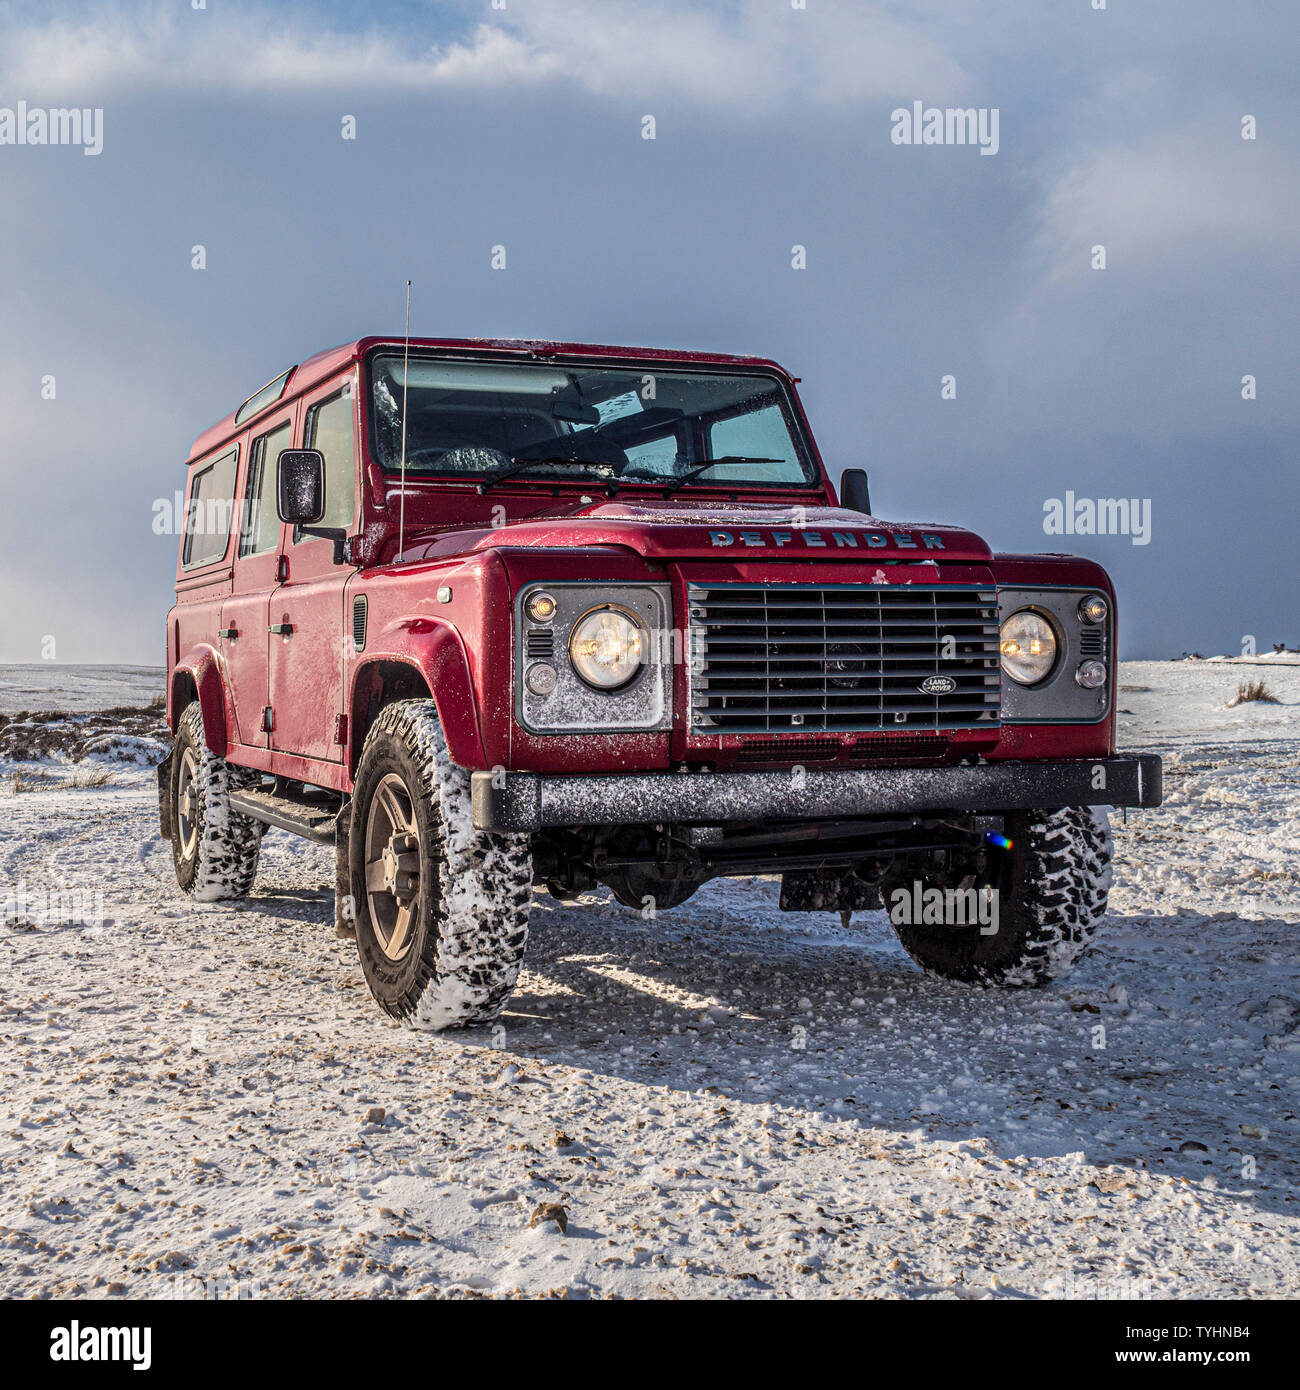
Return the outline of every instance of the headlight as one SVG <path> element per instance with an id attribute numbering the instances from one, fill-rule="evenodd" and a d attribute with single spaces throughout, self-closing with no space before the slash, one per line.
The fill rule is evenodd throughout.
<path id="1" fill-rule="evenodd" d="M 1030 609 L 1022 609 L 1010 615 L 1001 625 L 1000 633 L 1001 666 L 1008 676 L 1022 685 L 1038 684 L 1049 675 L 1056 661 L 1057 643 L 1054 628 L 1043 616 Z"/>
<path id="2" fill-rule="evenodd" d="M 615 690 L 629 683 L 639 671 L 646 655 L 644 634 L 638 623 L 623 609 L 603 607 L 588 612 L 575 623 L 569 639 L 569 659 L 576 673 L 587 684 L 600 690 Z"/>

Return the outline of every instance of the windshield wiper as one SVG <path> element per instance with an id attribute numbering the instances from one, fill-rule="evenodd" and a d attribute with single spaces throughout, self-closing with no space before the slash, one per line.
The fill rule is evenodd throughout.
<path id="1" fill-rule="evenodd" d="M 683 486 L 713 467 L 724 464 L 782 463 L 784 459 L 756 456 L 734 455 L 724 455 L 695 465 L 680 474 L 665 480 L 666 495 L 671 495 Z"/>
<path id="2" fill-rule="evenodd" d="M 682 474 L 676 475 L 627 470 L 618 470 L 608 486 L 609 495 L 615 495 L 621 482 L 630 479 L 662 485 L 666 491 L 666 495 L 670 495 L 686 483 L 718 464 L 763 463 L 775 463 L 788 461 L 783 459 L 756 456 L 726 455 L 694 465 Z"/>
<path id="3" fill-rule="evenodd" d="M 612 464 L 606 464 L 596 460 L 584 460 L 569 456 L 552 455 L 554 456 L 513 456 L 509 464 L 482 478 L 477 486 L 477 491 L 481 496 L 496 484 L 536 466 L 575 465 L 582 467 L 612 467 Z"/>

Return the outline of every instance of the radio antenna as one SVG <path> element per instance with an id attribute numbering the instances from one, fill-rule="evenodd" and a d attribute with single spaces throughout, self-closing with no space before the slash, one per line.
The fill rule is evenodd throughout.
<path id="1" fill-rule="evenodd" d="M 398 562 L 404 561 L 404 527 L 406 492 L 407 401 L 409 366 L 409 333 L 411 281 L 408 277 L 406 284 L 406 301 L 403 370 L 403 385 L 400 471 L 401 479 L 401 494 L 399 508 L 399 537 Z"/>

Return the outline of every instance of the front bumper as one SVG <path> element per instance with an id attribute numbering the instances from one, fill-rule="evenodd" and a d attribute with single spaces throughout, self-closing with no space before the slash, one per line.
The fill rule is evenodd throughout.
<path id="1" fill-rule="evenodd" d="M 799 820 L 950 811 L 986 813 L 1092 805 L 1152 807 L 1162 801 L 1162 764 L 1157 754 L 1048 762 L 997 762 L 947 767 L 792 772 L 676 773 L 561 776 L 520 772 L 472 773 L 472 818 L 476 829 L 503 832 L 529 832 L 551 827 L 672 823 L 712 825 L 741 821 Z"/>

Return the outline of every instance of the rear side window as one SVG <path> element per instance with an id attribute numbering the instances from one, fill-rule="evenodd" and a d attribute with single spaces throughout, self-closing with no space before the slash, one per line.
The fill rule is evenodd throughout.
<path id="1" fill-rule="evenodd" d="M 225 555 L 231 527 L 235 477 L 238 454 L 237 447 L 195 473 L 191 485 L 189 502 L 186 509 L 183 565 L 198 566 L 217 561 Z"/>
<path id="2" fill-rule="evenodd" d="M 320 524 L 324 526 L 348 528 L 354 519 L 355 460 L 352 403 L 350 391 L 345 391 L 312 407 L 308 414 L 305 435 L 305 447 L 319 450 L 325 457 L 325 510 Z"/>
<path id="3" fill-rule="evenodd" d="M 277 465 L 280 452 L 290 447 L 291 425 L 286 423 L 255 440 L 252 448 L 245 499 L 244 527 L 239 552 L 241 556 L 260 554 L 275 548 L 279 540 L 280 523 L 276 507 Z"/>
<path id="4" fill-rule="evenodd" d="M 291 368 L 259 390 L 242 405 L 236 413 L 235 422 L 238 425 L 265 409 L 283 395 L 286 384 L 295 369 Z"/>

